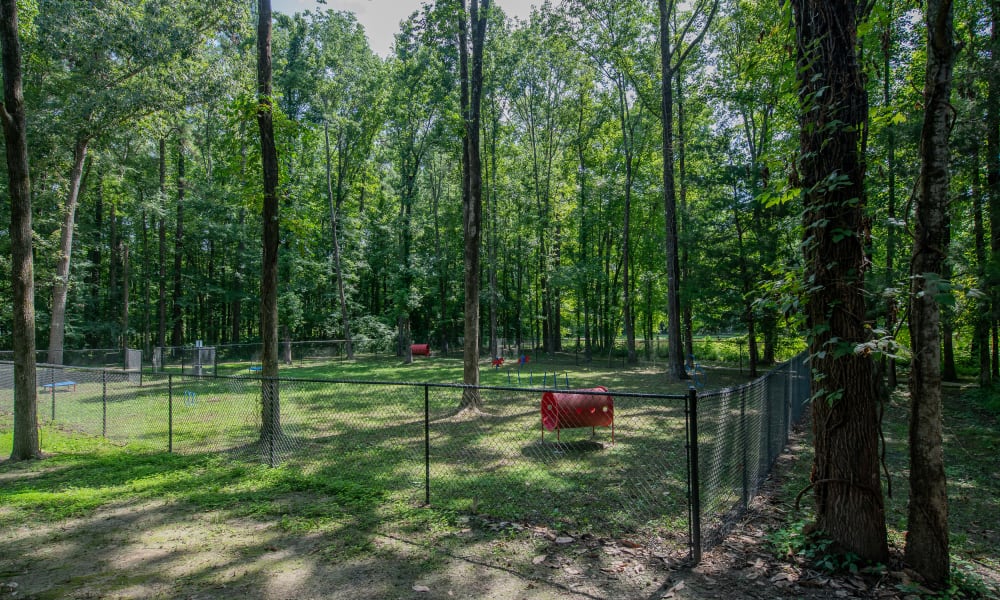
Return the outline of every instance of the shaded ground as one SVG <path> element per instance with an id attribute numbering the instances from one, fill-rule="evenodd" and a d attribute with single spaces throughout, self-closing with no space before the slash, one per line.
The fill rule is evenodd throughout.
<path id="1" fill-rule="evenodd" d="M 779 460 L 775 473 L 738 527 L 695 568 L 684 565 L 685 557 L 659 549 L 676 546 L 676 538 L 641 545 L 630 539 L 601 539 L 579 531 L 564 531 L 542 524 L 509 523 L 477 515 L 428 516 L 428 511 L 414 508 L 402 522 L 384 520 L 385 515 L 309 493 L 287 491 L 273 499 L 272 508 L 264 514 L 239 509 L 245 498 L 236 493 L 213 505 L 194 506 L 182 500 L 143 500 L 128 504 L 104 503 L 79 518 L 32 522 L 12 518 L 16 508 L 0 506 L 0 598 L 71 599 L 179 598 L 202 599 L 453 599 L 639 599 L 918 598 L 912 578 L 897 563 L 875 573 L 831 576 L 807 565 L 801 557 L 776 557 L 768 540 L 791 523 L 808 517 L 808 510 L 794 512 L 795 495 L 806 479 L 811 458 L 807 437 L 800 431 Z M 967 565 L 995 592 L 1000 588 L 996 549 L 999 518 L 995 509 L 998 483 L 997 420 L 955 394 L 949 397 L 947 432 L 953 539 L 956 552 L 968 557 Z M 889 408 L 888 452 L 895 488 L 889 511 L 891 539 L 901 542 L 898 520 L 905 496 L 905 398 L 897 397 Z M 54 469 L 43 462 L 27 466 L 0 463 L 0 486 L 30 478 L 50 476 Z"/>

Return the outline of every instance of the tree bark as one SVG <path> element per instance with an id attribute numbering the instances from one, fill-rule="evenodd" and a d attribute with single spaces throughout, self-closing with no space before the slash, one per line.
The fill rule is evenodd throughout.
<path id="1" fill-rule="evenodd" d="M 955 318 L 954 307 L 946 305 L 941 307 L 940 314 L 942 357 L 942 363 L 941 380 L 948 382 L 959 382 L 954 348 Z M 944 249 L 950 248 L 951 242 L 951 220 L 946 206 L 945 211 L 945 219 L 942 244 Z M 955 273 L 951 263 L 946 257 L 941 267 L 941 276 L 944 281 L 951 282 Z"/>
<path id="2" fill-rule="evenodd" d="M 144 207 L 141 212 L 142 242 L 142 264 L 143 281 L 142 285 L 143 301 L 143 319 L 141 339 L 141 345 L 144 356 L 148 359 L 151 354 L 151 313 L 152 309 L 151 298 L 151 265 L 149 249 L 149 223 L 147 211 Z"/>
<path id="3" fill-rule="evenodd" d="M 172 328 L 171 343 L 173 347 L 178 348 L 183 345 L 183 313 L 182 309 L 183 287 L 182 269 L 184 226 L 183 220 L 186 180 L 185 173 L 184 140 L 182 135 L 178 141 L 177 163 L 177 198 L 173 266 Z"/>
<path id="4" fill-rule="evenodd" d="M 127 363 L 127 350 L 129 347 L 129 312 L 130 308 L 129 285 L 130 272 L 129 257 L 129 248 L 127 244 L 121 243 L 119 254 L 121 258 L 122 269 L 121 282 L 121 292 L 120 296 L 121 304 L 121 325 L 122 329 L 120 343 L 122 349 Z"/>
<path id="5" fill-rule="evenodd" d="M 164 215 L 166 211 L 165 201 L 166 197 L 166 151 L 165 146 L 166 142 L 164 138 L 159 139 L 159 195 L 158 202 L 161 208 L 161 213 L 158 219 L 158 291 L 157 312 L 158 316 L 157 337 L 157 345 L 162 348 L 166 345 L 166 221 Z"/>
<path id="6" fill-rule="evenodd" d="M 460 28 L 462 95 L 464 130 L 465 169 L 463 194 L 464 274 L 464 326 L 463 383 L 468 386 L 479 386 L 479 314 L 480 258 L 482 211 L 482 168 L 480 150 L 480 123 L 483 74 L 483 50 L 490 0 L 472 0 L 467 22 L 465 12 L 465 0 L 461 0 Z M 478 408 L 481 404 L 481 398 L 476 388 L 468 387 L 464 390 L 461 404 L 462 408 Z M 471 75 L 468 64 L 468 46 L 465 40 L 469 23 L 471 23 Z"/>
<path id="7" fill-rule="evenodd" d="M 817 509 L 817 526 L 843 550 L 852 552 L 866 560 L 884 563 L 888 560 L 884 502 L 879 473 L 879 387 L 875 363 L 869 355 L 854 350 L 869 339 L 864 320 L 864 173 L 859 134 L 867 117 L 867 101 L 862 70 L 857 55 L 857 3 L 850 0 L 792 0 L 797 39 L 797 73 L 800 114 L 800 153 L 798 169 L 803 195 L 804 254 L 809 291 L 806 300 L 806 316 L 811 358 L 815 457 L 812 476 Z"/>
<path id="8" fill-rule="evenodd" d="M 666 238 L 666 254 L 668 330 L 668 371 L 670 379 L 678 381 L 688 378 L 684 365 L 684 355 L 681 334 L 681 321 L 679 247 L 676 204 L 676 194 L 673 167 L 673 112 L 672 79 L 673 75 L 671 42 L 670 17 L 666 0 L 658 0 L 659 20 L 661 76 L 661 106 L 663 181 L 663 192 Z"/>
<path id="9" fill-rule="evenodd" d="M 21 65 L 21 48 L 18 33 L 18 13 L 16 0 L 0 0 L 0 37 L 4 94 L 0 112 L 3 127 L 11 206 L 11 263 L 13 296 L 14 402 L 14 424 L 11 460 L 27 460 L 41 457 L 37 412 L 37 383 L 36 376 L 32 220 L 29 167 Z"/>
<path id="10" fill-rule="evenodd" d="M 894 288 L 895 272 L 896 232 L 894 223 L 896 219 L 896 126 L 890 123 L 887 128 L 887 214 L 890 225 L 886 231 L 886 286 Z M 883 57 L 883 106 L 891 106 L 892 56 L 893 38 L 892 33 L 894 12 L 892 0 L 890 0 L 887 11 L 888 16 L 882 42 Z M 896 329 L 898 308 L 895 293 L 886 297 L 885 319 L 886 329 L 889 334 L 894 334 Z M 889 357 L 887 363 L 887 384 L 890 390 L 895 389 L 898 385 L 897 366 L 895 357 Z"/>
<path id="11" fill-rule="evenodd" d="M 679 188 L 680 220 L 678 237 L 687 235 L 688 219 L 687 187 L 686 148 L 685 117 L 683 89 L 683 72 L 679 66 L 675 73 L 677 85 L 676 99 L 677 109 L 677 151 Z M 690 302 L 683 302 L 682 307 L 682 329 L 685 357 L 694 357 L 693 338 L 693 311 Z M 680 282 L 687 282 L 691 274 L 689 251 L 685 244 L 680 246 L 679 266 Z"/>
<path id="12" fill-rule="evenodd" d="M 744 242 L 744 231 L 739 215 L 739 206 L 735 179 L 733 185 L 733 203 L 732 207 L 735 227 L 737 236 L 738 259 L 744 306 L 744 320 L 747 325 L 748 337 L 749 367 L 749 376 L 752 380 L 758 376 L 757 370 L 759 359 L 757 340 L 757 325 L 753 309 L 751 292 L 753 288 L 753 281 L 750 274 Z"/>
<path id="13" fill-rule="evenodd" d="M 93 214 L 94 238 L 89 255 L 88 295 L 86 313 L 93 316 L 93 320 L 99 322 L 103 320 L 103 310 L 105 305 L 102 301 L 102 291 L 114 288 L 110 280 L 107 286 L 102 286 L 102 277 L 104 218 L 103 171 L 99 164 L 95 188 Z M 89 347 L 94 348 L 103 347 L 100 337 L 101 333 L 98 328 L 92 327 L 85 331 L 85 344 Z M 85 196 L 85 189 L 92 160 L 88 158 L 85 162 L 84 170 L 78 194 L 81 198 Z"/>
<path id="14" fill-rule="evenodd" d="M 272 13 L 270 0 L 259 0 L 257 31 L 257 71 L 258 101 L 257 118 L 260 134 L 263 180 L 262 237 L 261 314 L 260 318 L 262 347 L 261 357 L 262 393 L 260 441 L 273 450 L 275 442 L 281 437 L 280 404 L 277 376 L 279 370 L 278 351 L 278 308 L 277 304 L 279 225 L 279 205 L 277 191 L 279 176 L 279 166 L 274 134 L 273 116 L 271 44 L 272 28 L 271 23 Z"/>
<path id="15" fill-rule="evenodd" d="M 950 572 L 949 545 L 947 520 L 948 508 L 942 437 L 941 370 L 941 297 L 949 294 L 946 281 L 942 277 L 947 251 L 947 208 L 949 182 L 949 136 L 954 116 L 950 101 L 954 61 L 952 2 L 948 0 L 929 0 L 926 4 L 927 58 L 924 93 L 925 111 L 921 140 L 921 171 L 916 203 L 913 253 L 911 261 L 911 302 L 910 326 L 913 357 L 909 383 L 911 404 L 910 423 L 910 493 L 905 556 L 907 563 L 923 576 L 929 586 L 940 589 L 947 584 Z"/>
<path id="16" fill-rule="evenodd" d="M 981 178 L 981 166 L 978 144 L 973 144 L 973 186 L 972 190 L 974 225 L 974 239 L 978 285 L 982 291 L 988 289 L 987 269 L 988 267 L 985 238 L 985 230 Z M 981 388 L 986 388 L 991 384 L 990 361 L 990 307 L 988 295 L 984 293 L 976 301 L 976 313 L 974 339 L 978 364 L 978 382 Z"/>
<path id="17" fill-rule="evenodd" d="M 998 338 L 997 323 L 1000 318 L 1000 281 L 997 274 L 1000 263 L 1000 0 L 990 0 L 991 20 L 990 59 L 987 81 L 988 88 L 987 99 L 987 183 L 989 203 L 991 261 L 992 265 L 990 283 L 992 308 L 991 325 L 993 346 L 992 351 L 992 363 L 990 371 L 994 381 L 1000 378 L 1000 346 Z"/>
<path id="18" fill-rule="evenodd" d="M 351 340 L 350 319 L 347 306 L 341 259 L 339 237 L 339 217 L 342 206 L 342 199 L 340 194 L 334 195 L 332 181 L 330 148 L 328 123 L 324 123 L 324 134 L 326 158 L 326 171 L 328 199 L 330 204 L 333 253 L 335 274 L 337 281 L 337 286 L 343 332 L 346 345 L 346 352 L 348 360 L 353 359 L 353 348 Z"/>
<path id="19" fill-rule="evenodd" d="M 634 301 L 631 278 L 631 213 L 632 191 L 634 175 L 633 168 L 634 155 L 633 146 L 634 132 L 631 127 L 627 91 L 625 87 L 624 76 L 619 75 L 616 82 L 619 105 L 619 117 L 623 147 L 623 158 L 625 174 L 622 240 L 623 286 L 623 315 L 626 346 L 627 363 L 633 365 L 638 363 L 636 349 L 634 323 Z"/>
<path id="20" fill-rule="evenodd" d="M 235 260 L 234 287 L 234 296 L 231 306 L 231 341 L 235 344 L 240 344 L 242 324 L 242 308 L 244 280 L 246 245 L 244 230 L 247 212 L 245 208 L 240 208 L 238 220 L 238 240 Z M 245 176 L 247 161 L 247 150 L 245 141 L 241 146 L 241 176 Z"/>
<path id="21" fill-rule="evenodd" d="M 67 199 L 63 209 L 63 222 L 61 227 L 59 251 L 56 268 L 56 277 L 53 285 L 48 360 L 51 364 L 62 364 L 65 334 L 66 307 L 69 284 L 69 278 L 75 221 L 75 217 L 83 171 L 83 167 L 90 139 L 82 136 L 75 142 L 73 165 L 71 169 Z"/>

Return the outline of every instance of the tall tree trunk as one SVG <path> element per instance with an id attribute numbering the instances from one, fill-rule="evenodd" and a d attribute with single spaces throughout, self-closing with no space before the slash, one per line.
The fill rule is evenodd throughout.
<path id="1" fill-rule="evenodd" d="M 562 289 L 560 285 L 553 284 L 550 288 L 550 310 L 551 314 L 550 323 L 551 323 L 550 330 L 552 337 L 551 352 L 562 352 L 562 316 L 561 295 Z M 558 273 L 561 269 L 562 235 L 561 220 L 557 219 L 555 225 L 552 247 L 553 252 L 552 263 L 554 270 Z"/>
<path id="2" fill-rule="evenodd" d="M 183 318 L 182 305 L 183 291 L 182 268 L 184 228 L 183 217 L 186 181 L 185 173 L 184 141 L 182 135 L 178 141 L 177 166 L 177 198 L 173 266 L 172 328 L 171 345 L 177 348 L 183 345 Z"/>
<path id="3" fill-rule="evenodd" d="M 448 350 L 449 328 L 447 321 L 447 296 L 448 280 L 444 254 L 442 250 L 440 224 L 440 198 L 442 194 L 442 183 L 444 176 L 443 174 L 436 178 L 432 191 L 435 263 L 437 272 L 438 298 L 439 345 L 441 354 L 447 354 Z"/>
<path id="4" fill-rule="evenodd" d="M 232 343 L 236 344 L 240 343 L 241 338 L 243 290 L 244 274 L 245 269 L 244 258 L 246 254 L 246 245 L 244 231 L 246 220 L 246 208 L 240 208 L 238 220 L 238 240 L 235 260 L 234 295 L 231 306 L 231 325 L 232 329 L 231 338 Z M 245 142 L 241 147 L 241 175 L 245 175 L 247 159 L 247 150 Z"/>
<path id="5" fill-rule="evenodd" d="M 405 364 L 409 364 L 413 362 L 411 342 L 410 290 L 413 277 L 412 264 L 412 205 L 415 200 L 416 192 L 416 180 L 419 170 L 419 159 L 414 157 L 410 163 L 404 167 L 402 191 L 400 201 L 399 218 L 400 224 L 399 257 L 402 273 L 400 287 L 397 294 L 397 356 L 402 357 Z"/>
<path id="6" fill-rule="evenodd" d="M 675 72 L 677 85 L 676 101 L 677 109 L 677 147 L 679 191 L 680 225 L 678 236 L 682 237 L 688 234 L 687 228 L 689 227 L 687 197 L 686 147 L 685 120 L 683 88 L 683 72 L 679 66 Z M 682 325 L 685 356 L 690 358 L 694 356 L 693 339 L 693 314 L 691 302 L 682 302 Z M 686 244 L 680 244 L 680 261 L 679 265 L 681 281 L 686 282 L 690 280 L 690 263 L 689 252 Z"/>
<path id="7" fill-rule="evenodd" d="M 21 66 L 21 49 L 18 34 L 17 0 L 0 0 L 0 45 L 2 45 L 3 103 L 0 107 L 0 117 L 6 142 L 5 149 L 11 204 L 11 263 L 13 297 L 14 403 L 14 427 L 11 460 L 27 460 L 41 457 L 37 412 L 37 383 L 36 376 L 32 220 L 29 168 Z"/>
<path id="8" fill-rule="evenodd" d="M 237 244 L 236 269 L 234 280 L 234 297 L 231 303 L 230 313 L 231 323 L 231 343 L 236 344 L 240 343 L 241 339 L 242 311 L 242 301 L 244 274 L 245 267 L 243 260 L 246 251 L 245 236 L 241 235 L 245 226 L 246 214 L 246 210 L 241 208 L 239 214 L 238 221 L 241 234 Z"/>
<path id="9" fill-rule="evenodd" d="M 102 285 L 102 274 L 104 235 L 104 206 L 103 169 L 99 163 L 98 169 L 93 211 L 94 219 L 94 239 L 89 255 L 90 266 L 87 284 L 88 289 L 87 308 L 87 314 L 95 316 L 94 321 L 99 322 L 104 321 L 103 314 L 105 303 L 102 302 L 102 293 L 113 287 L 110 281 L 107 286 Z M 96 326 L 88 329 L 85 335 L 85 343 L 92 348 L 103 347 L 100 337 L 102 333 Z M 85 167 L 78 194 L 81 199 L 85 196 L 84 189 L 92 160 L 89 156 L 85 163 Z"/>
<path id="10" fill-rule="evenodd" d="M 905 556 L 907 563 L 923 576 L 929 586 L 940 589 L 949 582 L 950 567 L 947 517 L 948 509 L 942 438 L 940 296 L 947 293 L 947 283 L 942 277 L 947 257 L 947 216 L 949 184 L 949 137 L 953 119 L 953 110 L 950 101 L 955 54 L 951 0 L 928 0 L 926 4 L 927 58 L 924 94 L 925 110 L 921 141 L 921 170 L 916 202 L 914 245 L 911 263 L 911 303 L 910 326 L 913 357 L 909 383 L 911 402 L 910 425 L 910 493 Z"/>
<path id="11" fill-rule="evenodd" d="M 480 154 L 480 123 L 483 76 L 483 50 L 490 0 L 472 0 L 468 22 L 465 15 L 465 0 L 461 0 L 460 50 L 461 54 L 462 98 L 464 123 L 465 177 L 467 194 L 463 195 L 464 271 L 465 306 L 464 323 L 463 383 L 468 386 L 479 386 L 479 307 L 480 257 L 482 210 L 482 168 Z M 470 387 L 464 390 L 461 404 L 463 408 L 480 407 L 481 399 L 477 389 Z M 471 78 L 468 63 L 468 45 L 466 41 L 468 23 L 471 23 Z"/>
<path id="12" fill-rule="evenodd" d="M 83 167 L 90 139 L 82 136 L 75 142 L 73 164 L 70 175 L 68 195 L 62 213 L 63 221 L 61 227 L 59 251 L 56 268 L 56 276 L 53 284 L 51 317 L 48 356 L 48 361 L 52 364 L 62 364 L 65 334 L 65 321 L 75 217 L 83 171 Z"/>
<path id="13" fill-rule="evenodd" d="M 1000 0 L 990 0 L 991 20 L 990 59 L 987 81 L 988 88 L 987 103 L 987 182 L 989 203 L 991 260 L 992 264 L 990 285 L 992 305 L 991 325 L 993 346 L 991 373 L 994 381 L 1000 378 L 1000 341 L 997 329 L 997 323 L 1000 319 L 1000 278 L 997 274 L 1000 270 Z"/>
<path id="14" fill-rule="evenodd" d="M 896 217 L 896 126 L 890 123 L 887 128 L 887 184 L 888 190 L 887 209 L 889 226 L 886 233 L 886 286 L 895 287 L 895 275 L 896 232 L 894 224 Z M 882 40 L 883 60 L 883 106 L 890 107 L 892 98 L 891 94 L 894 2 L 890 0 L 887 9 L 888 16 Z M 897 323 L 898 308 L 895 294 L 887 296 L 885 320 L 887 333 L 894 334 Z M 887 367 L 887 385 L 891 391 L 898 386 L 897 365 L 894 357 L 889 357 Z"/>
<path id="15" fill-rule="evenodd" d="M 494 357 L 500 357 L 503 352 L 499 342 L 498 275 L 500 266 L 498 262 L 499 230 L 496 191 L 496 183 L 495 178 L 489 184 L 489 191 L 487 195 L 488 203 L 487 209 L 491 218 L 490 237 L 488 248 L 489 264 L 488 272 L 489 304 L 488 318 L 490 354 Z M 496 149 L 494 144 L 492 152 L 492 167 L 496 168 Z"/>
<path id="16" fill-rule="evenodd" d="M 346 345 L 347 359 L 353 359 L 353 348 L 351 340 L 350 321 L 346 299 L 345 288 L 341 260 L 339 238 L 339 217 L 342 206 L 342 198 L 340 193 L 336 194 L 336 198 L 333 190 L 331 168 L 331 161 L 328 123 L 324 122 L 327 190 L 331 214 L 331 224 L 335 274 L 337 281 L 338 298 L 340 306 L 343 332 Z"/>
<path id="17" fill-rule="evenodd" d="M 988 290 L 987 270 L 988 266 L 986 249 L 981 178 L 981 164 L 978 144 L 973 143 L 973 186 L 972 190 L 974 225 L 974 240 L 978 286 L 982 290 Z M 974 341 L 978 360 L 978 382 L 981 388 L 989 387 L 991 381 L 990 364 L 990 311 L 989 298 L 985 293 L 976 300 Z"/>
<path id="18" fill-rule="evenodd" d="M 164 138 L 159 139 L 159 187 L 158 202 L 161 209 L 161 213 L 158 219 L 158 296 L 157 311 L 158 315 L 157 344 L 162 349 L 166 344 L 166 289 L 167 285 L 166 280 L 166 221 L 165 217 L 166 207 L 166 151 L 165 146 L 166 142 Z"/>
<path id="19" fill-rule="evenodd" d="M 210 289 L 205 294 L 205 304 L 202 333 L 198 338 L 210 340 L 213 344 L 218 342 L 220 338 L 216 325 L 219 314 L 223 311 L 217 309 L 214 301 L 215 295 Z M 211 282 L 217 281 L 216 272 L 216 245 L 214 239 L 208 239 L 209 253 L 207 271 L 207 280 Z"/>
<path id="20" fill-rule="evenodd" d="M 857 55 L 857 2 L 850 0 L 792 0 L 797 39 L 797 72 L 800 118 L 799 184 L 805 190 L 803 215 L 805 275 L 812 287 L 806 297 L 806 316 L 811 358 L 813 399 L 812 406 L 815 452 L 812 480 L 817 509 L 817 526 L 844 551 L 851 551 L 866 560 L 884 563 L 889 559 L 879 464 L 879 384 L 873 358 L 853 350 L 870 338 L 863 319 L 864 305 L 864 175 L 859 134 L 867 117 L 867 101 L 862 70 Z"/>
<path id="21" fill-rule="evenodd" d="M 151 354 L 151 312 L 152 308 L 151 299 L 151 271 L 149 251 L 149 228 L 148 215 L 146 209 L 144 208 L 141 215 L 142 235 L 142 257 L 143 264 L 142 269 L 143 285 L 142 283 L 143 301 L 142 349 L 147 359 Z"/>
<path id="22" fill-rule="evenodd" d="M 129 247 L 122 242 L 119 254 L 121 258 L 122 269 L 121 292 L 120 296 L 121 306 L 121 333 L 120 346 L 127 362 L 127 350 L 129 347 L 129 312 L 130 308 L 129 303 Z"/>
<path id="23" fill-rule="evenodd" d="M 732 206 L 737 238 L 739 266 L 744 306 L 744 320 L 747 324 L 749 361 L 749 378 L 756 378 L 758 374 L 757 369 L 759 361 L 759 355 L 757 339 L 757 324 L 753 309 L 751 295 L 753 284 L 747 259 L 747 255 L 744 244 L 744 233 L 742 223 L 739 217 L 739 208 L 736 185 L 734 181 L 733 187 L 734 197 Z"/>
<path id="24" fill-rule="evenodd" d="M 681 334 L 681 320 L 679 248 L 674 172 L 673 141 L 673 94 L 672 79 L 673 75 L 671 43 L 670 16 L 666 0 L 658 0 L 659 20 L 661 76 L 661 106 L 663 182 L 663 192 L 666 238 L 666 254 L 668 330 L 668 372 L 671 379 L 677 381 L 688 378 L 684 365 L 684 355 Z"/>
<path id="25" fill-rule="evenodd" d="M 98 312 L 100 320 L 110 324 L 116 322 L 115 310 L 119 305 L 122 296 L 120 288 L 119 276 L 121 263 L 121 251 L 118 227 L 117 202 L 113 200 L 109 207 L 109 232 L 108 245 L 109 253 L 107 297 L 104 310 Z M 110 342 L 111 347 L 121 347 L 119 336 L 111 327 L 110 339 L 102 339 L 102 341 Z"/>
<path id="26" fill-rule="evenodd" d="M 625 173 L 622 243 L 623 281 L 623 313 L 626 344 L 627 363 L 633 365 L 638 363 L 638 358 L 636 352 L 634 324 L 634 302 L 631 277 L 631 250 L 630 237 L 632 188 L 634 175 L 633 170 L 633 150 L 632 146 L 634 133 L 630 128 L 627 92 L 623 80 L 624 76 L 620 76 L 617 81 L 617 87 L 619 106 L 619 118 L 622 137 Z"/>
<path id="27" fill-rule="evenodd" d="M 580 216 L 578 239 L 579 255 L 579 263 L 586 269 L 590 260 L 588 254 L 589 245 L 587 199 L 587 178 L 588 168 L 585 151 L 584 140 L 585 102 L 586 96 L 585 91 L 582 87 L 579 91 L 579 110 L 577 121 L 576 144 L 577 148 L 579 193 L 578 207 Z M 584 360 L 588 363 L 592 361 L 592 348 L 590 322 L 591 318 L 591 308 L 590 297 L 592 288 L 590 278 L 585 270 L 583 275 L 579 279 L 579 296 L 578 305 L 582 303 L 583 313 Z"/>
<path id="28" fill-rule="evenodd" d="M 951 306 L 945 305 L 940 307 L 941 342 L 942 348 L 942 363 L 941 380 L 949 382 L 958 382 L 958 378 L 954 347 L 954 329 L 955 311 Z M 951 244 L 951 220 L 949 211 L 946 205 L 944 214 L 943 248 L 946 253 Z M 951 282 L 954 275 L 952 264 L 946 257 L 941 267 L 941 276 L 944 281 Z"/>
<path id="29" fill-rule="evenodd" d="M 278 309 L 277 305 L 279 226 L 279 205 L 277 191 L 279 177 L 278 160 L 273 127 L 272 68 L 271 57 L 272 13 L 270 0 L 259 0 L 257 31 L 257 69 L 258 103 L 257 118 L 260 134 L 264 196 L 262 214 L 262 238 L 261 313 L 260 320 L 262 347 L 261 357 L 262 393 L 260 442 L 271 450 L 281 435 L 279 390 L 277 378 L 279 370 L 278 351 Z"/>

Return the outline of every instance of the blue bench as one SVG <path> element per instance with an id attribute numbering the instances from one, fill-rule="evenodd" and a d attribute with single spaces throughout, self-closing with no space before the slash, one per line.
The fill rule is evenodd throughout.
<path id="1" fill-rule="evenodd" d="M 66 380 L 68 381 L 63 381 L 45 384 L 42 385 L 42 388 L 52 389 L 53 391 L 59 388 L 69 388 L 73 391 L 76 391 L 77 382 Z"/>
<path id="2" fill-rule="evenodd" d="M 261 372 L 262 370 L 262 366 L 249 366 L 248 369 L 249 372 Z"/>

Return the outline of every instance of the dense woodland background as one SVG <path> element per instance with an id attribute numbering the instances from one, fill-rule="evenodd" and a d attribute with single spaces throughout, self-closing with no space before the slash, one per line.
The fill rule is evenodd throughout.
<path id="1" fill-rule="evenodd" d="M 65 292 L 65 347 L 151 347 L 259 341 L 261 194 L 252 3 L 228 0 L 128 1 L 28 0 L 20 3 L 34 216 L 38 349 L 52 351 L 53 308 Z M 603 354 L 620 335 L 637 340 L 634 361 L 667 324 L 658 19 L 656 3 L 631 0 L 572 0 L 540 6 L 527 21 L 511 20 L 493 6 L 486 41 L 482 107 L 483 213 L 481 337 L 495 355 L 497 338 L 551 352 L 579 339 L 583 352 Z M 458 351 L 463 322 L 461 180 L 462 125 L 459 107 L 458 54 L 453 2 L 427 5 L 402 24 L 391 57 L 375 56 L 353 15 L 331 11 L 275 16 L 273 58 L 281 205 L 279 319 L 282 337 L 299 340 L 353 337 L 430 342 L 434 349 Z M 800 126 L 795 84 L 795 37 L 789 4 L 759 0 L 673 6 L 674 46 L 686 54 L 673 79 L 672 124 L 677 194 L 684 338 L 701 333 L 751 335 L 753 352 L 764 363 L 774 360 L 782 339 L 802 338 L 802 219 L 796 167 Z M 916 2 L 880 2 L 860 30 L 870 112 L 862 137 L 866 162 L 868 320 L 877 339 L 906 341 L 912 193 L 918 171 L 925 47 Z M 956 5 L 956 40 L 963 45 L 956 64 L 949 256 L 945 302 L 945 378 L 978 368 L 992 328 L 996 371 L 996 319 L 989 299 L 1000 253 L 1000 181 L 995 36 L 988 3 L 972 1 Z M 0 276 L 0 348 L 12 346 L 10 276 Z M 10 271 L 10 232 L 0 228 L 0 271 Z M 9 205 L 3 203 L 0 223 L 10 223 Z"/>

